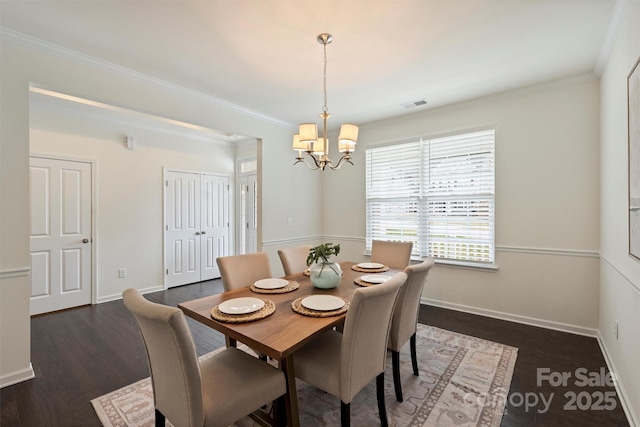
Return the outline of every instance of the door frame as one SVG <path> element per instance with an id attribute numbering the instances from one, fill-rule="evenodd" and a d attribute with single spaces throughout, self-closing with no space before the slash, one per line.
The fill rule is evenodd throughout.
<path id="1" fill-rule="evenodd" d="M 240 171 L 240 165 L 245 162 L 252 161 L 256 161 L 257 167 L 258 165 L 258 161 L 257 156 L 245 156 L 236 158 L 235 178 L 234 185 L 230 188 L 234 190 L 234 195 L 233 197 L 235 209 L 234 218 L 234 223 L 239 225 L 234 230 L 235 240 L 233 248 L 234 248 L 234 254 L 238 254 L 240 253 L 239 249 L 241 244 L 242 235 L 241 230 L 242 225 L 240 219 L 241 211 L 242 207 L 241 192 L 238 187 L 241 178 L 248 176 L 255 175 L 258 188 L 258 193 L 260 193 L 260 186 L 258 168 L 253 171 L 242 173 Z M 256 251 L 260 251 L 259 239 L 260 227 L 260 205 L 259 194 L 256 194 L 256 203 L 257 209 L 255 213 L 257 226 L 256 233 Z"/>
<path id="2" fill-rule="evenodd" d="M 64 156 L 34 152 L 30 152 L 29 157 L 53 160 L 68 161 L 91 164 L 91 194 L 90 207 L 91 219 L 90 223 L 91 233 L 91 257 L 90 261 L 91 269 L 90 279 L 91 299 L 91 305 L 98 304 L 97 286 L 98 276 L 97 265 L 98 245 L 96 244 L 98 237 L 96 225 L 98 221 L 97 175 L 98 163 L 96 159 L 91 159 L 68 156 Z M 29 201 L 29 211 L 31 211 L 31 205 Z M 30 271 L 29 276 L 32 276 Z"/>
<path id="3" fill-rule="evenodd" d="M 172 172 L 205 175 L 209 175 L 225 177 L 229 180 L 229 193 L 228 197 L 229 215 L 229 252 L 235 244 L 235 213 L 233 209 L 234 204 L 230 202 L 234 199 L 234 188 L 235 182 L 230 175 L 224 173 L 220 173 L 209 171 L 185 169 L 168 167 L 163 167 L 162 182 L 162 230 L 163 256 L 162 265 L 163 289 L 168 289 L 166 272 L 168 267 L 167 264 L 166 223 L 167 225 L 166 207 L 167 199 L 165 182 L 168 180 L 167 174 Z"/>

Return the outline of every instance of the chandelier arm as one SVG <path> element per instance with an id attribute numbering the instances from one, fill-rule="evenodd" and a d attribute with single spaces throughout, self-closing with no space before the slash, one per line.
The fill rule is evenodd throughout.
<path id="1" fill-rule="evenodd" d="M 295 165 L 299 163 L 301 163 L 305 164 L 308 168 L 312 170 L 316 170 L 320 168 L 316 160 L 315 161 L 315 157 L 311 156 L 314 160 L 316 164 L 316 166 L 314 167 L 307 162 L 304 158 L 300 157 L 296 158 L 296 163 L 295 161 L 293 165 Z"/>
<path id="2" fill-rule="evenodd" d="M 348 163 L 352 165 L 353 165 L 350 154 L 345 154 L 339 159 L 338 163 L 334 166 L 330 164 L 329 163 L 329 167 L 333 170 L 336 170 L 340 168 L 341 167 L 343 163 Z"/>

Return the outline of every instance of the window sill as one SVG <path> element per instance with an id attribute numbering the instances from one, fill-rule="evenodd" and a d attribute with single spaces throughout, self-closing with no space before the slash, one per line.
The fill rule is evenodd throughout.
<path id="1" fill-rule="evenodd" d="M 461 261 L 456 261 L 437 258 L 434 258 L 434 262 L 439 266 L 450 268 L 466 269 L 484 271 L 491 272 L 495 272 L 500 268 L 495 264 L 486 264 L 468 263 Z M 411 258 L 411 263 L 417 263 L 422 262 L 422 258 Z M 371 252 L 367 251 L 362 254 L 367 257 L 371 256 Z"/>

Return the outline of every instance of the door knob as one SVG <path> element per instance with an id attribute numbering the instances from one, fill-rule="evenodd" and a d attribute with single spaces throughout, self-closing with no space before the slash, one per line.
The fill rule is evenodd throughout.
<path id="1" fill-rule="evenodd" d="M 202 233 L 199 232 L 195 232 L 195 235 L 199 235 Z"/>
<path id="2" fill-rule="evenodd" d="M 85 238 L 81 241 L 84 243 L 88 243 L 89 241 L 89 239 Z"/>
<path id="3" fill-rule="evenodd" d="M 202 231 L 201 234 L 204 235 L 207 233 L 204 231 Z"/>

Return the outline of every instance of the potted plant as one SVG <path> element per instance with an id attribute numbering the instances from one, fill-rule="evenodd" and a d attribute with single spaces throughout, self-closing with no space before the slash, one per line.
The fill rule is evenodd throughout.
<path id="1" fill-rule="evenodd" d="M 331 255 L 338 255 L 340 251 L 340 244 L 334 245 L 331 243 L 324 243 L 310 249 L 309 254 L 305 263 L 310 266 L 310 278 L 312 283 L 315 287 L 327 289 L 336 287 L 340 283 L 342 271 L 339 264 L 330 260 Z"/>

